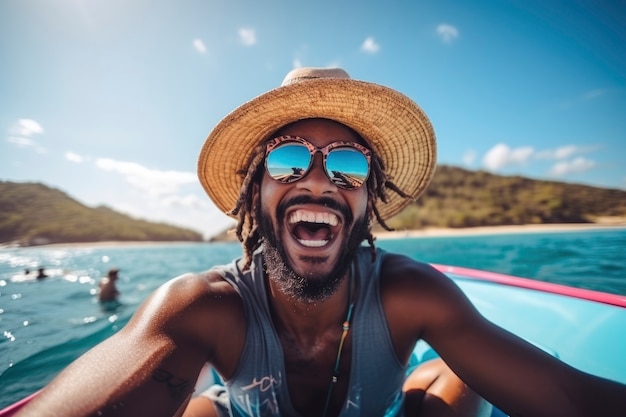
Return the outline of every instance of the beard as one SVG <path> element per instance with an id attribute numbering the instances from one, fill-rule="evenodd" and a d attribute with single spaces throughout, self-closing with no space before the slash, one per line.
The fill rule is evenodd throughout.
<path id="1" fill-rule="evenodd" d="M 265 269 L 268 274 L 278 286 L 281 291 L 299 301 L 310 303 L 321 301 L 334 293 L 348 270 L 362 241 L 366 238 L 369 232 L 368 223 L 365 216 L 354 220 L 351 211 L 347 207 L 339 205 L 334 199 L 320 199 L 314 200 L 309 197 L 299 197 L 280 204 L 277 209 L 277 222 L 279 226 L 275 230 L 270 214 L 259 207 L 256 214 L 259 224 L 259 232 L 263 240 L 263 250 Z M 284 213 L 291 204 L 315 203 L 338 210 L 343 215 L 345 222 L 342 233 L 346 243 L 342 248 L 336 264 L 329 273 L 310 273 L 302 275 L 295 272 L 289 263 L 281 237 L 284 230 Z M 316 257 L 301 257 L 301 260 L 311 264 L 326 263 L 326 258 Z"/>

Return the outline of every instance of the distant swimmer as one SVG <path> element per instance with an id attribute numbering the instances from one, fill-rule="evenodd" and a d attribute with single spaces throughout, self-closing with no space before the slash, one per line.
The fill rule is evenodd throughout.
<path id="1" fill-rule="evenodd" d="M 36 279 L 40 280 L 43 279 L 48 278 L 48 276 L 45 272 L 45 269 L 43 268 L 38 268 L 38 274 L 36 277 Z"/>
<path id="2" fill-rule="evenodd" d="M 119 294 L 120 294 L 115 284 L 118 279 L 119 269 L 109 269 L 107 276 L 102 278 L 99 284 L 99 302 L 107 302 L 116 301 Z"/>

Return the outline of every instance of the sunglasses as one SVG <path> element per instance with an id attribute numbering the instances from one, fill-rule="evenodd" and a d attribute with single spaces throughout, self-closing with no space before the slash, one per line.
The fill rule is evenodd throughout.
<path id="1" fill-rule="evenodd" d="M 341 188 L 349 190 L 353 190 L 362 186 L 368 178 L 371 156 L 371 151 L 359 143 L 344 141 L 336 141 L 322 148 L 316 147 L 304 138 L 293 136 L 280 136 L 268 141 L 266 148 L 265 167 L 269 176 L 280 183 L 291 183 L 299 180 L 307 175 L 313 163 L 315 153 L 320 152 L 323 156 L 323 164 L 326 175 L 332 183 Z"/>

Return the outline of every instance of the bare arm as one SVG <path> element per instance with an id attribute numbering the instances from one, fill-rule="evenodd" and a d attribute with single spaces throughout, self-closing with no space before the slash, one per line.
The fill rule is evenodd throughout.
<path id="1" fill-rule="evenodd" d="M 432 268 L 398 256 L 386 261 L 386 276 L 398 277 L 388 284 L 388 294 L 397 300 L 393 307 L 388 308 L 392 323 L 403 317 L 405 321 L 410 318 L 408 326 L 413 333 L 410 337 L 404 326 L 390 326 L 395 329 L 394 340 L 402 346 L 407 344 L 406 338 L 423 338 L 438 352 L 454 372 L 479 394 L 512 416 L 588 416 L 592 415 L 615 416 L 626 416 L 626 386 L 579 371 L 490 322 L 481 315 L 457 286 L 449 279 Z M 402 348 L 399 353 L 406 356 Z"/>
<path id="2" fill-rule="evenodd" d="M 237 323 L 242 322 L 240 302 L 231 286 L 215 276 L 188 275 L 180 277 L 162 286 L 144 303 L 125 327 L 116 334 L 87 352 L 62 372 L 32 401 L 23 410 L 18 416 L 135 416 L 139 415 L 172 416 L 188 401 L 202 366 L 208 361 L 214 361 L 226 370 L 232 369 L 237 360 L 241 342 L 236 336 Z M 227 330 L 231 336 L 226 338 Z"/>
<path id="3" fill-rule="evenodd" d="M 531 344 L 489 322 L 466 316 L 436 335 L 432 335 L 430 342 L 441 354 L 448 364 L 469 386 L 498 407 L 514 416 L 565 416 L 569 417 L 598 415 L 609 416 L 623 415 L 626 410 L 626 386 L 587 374 L 575 369 Z M 443 342 L 438 338 L 449 338 Z"/>

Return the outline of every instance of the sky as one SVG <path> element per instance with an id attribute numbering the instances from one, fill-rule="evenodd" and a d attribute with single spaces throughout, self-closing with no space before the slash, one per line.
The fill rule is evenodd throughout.
<path id="1" fill-rule="evenodd" d="M 433 123 L 438 143 L 438 163 L 496 173 L 626 190 L 626 2 L 603 0 L 362 0 L 322 1 L 187 0 L 0 0 L 0 181 L 39 182 L 58 189 L 89 207 L 104 205 L 134 217 L 191 228 L 208 237 L 235 224 L 212 204 L 196 177 L 197 156 L 207 135 L 217 122 L 242 103 L 279 85 L 289 70 L 304 66 L 345 68 L 354 78 L 389 86 L 407 95 L 422 107 Z"/>

